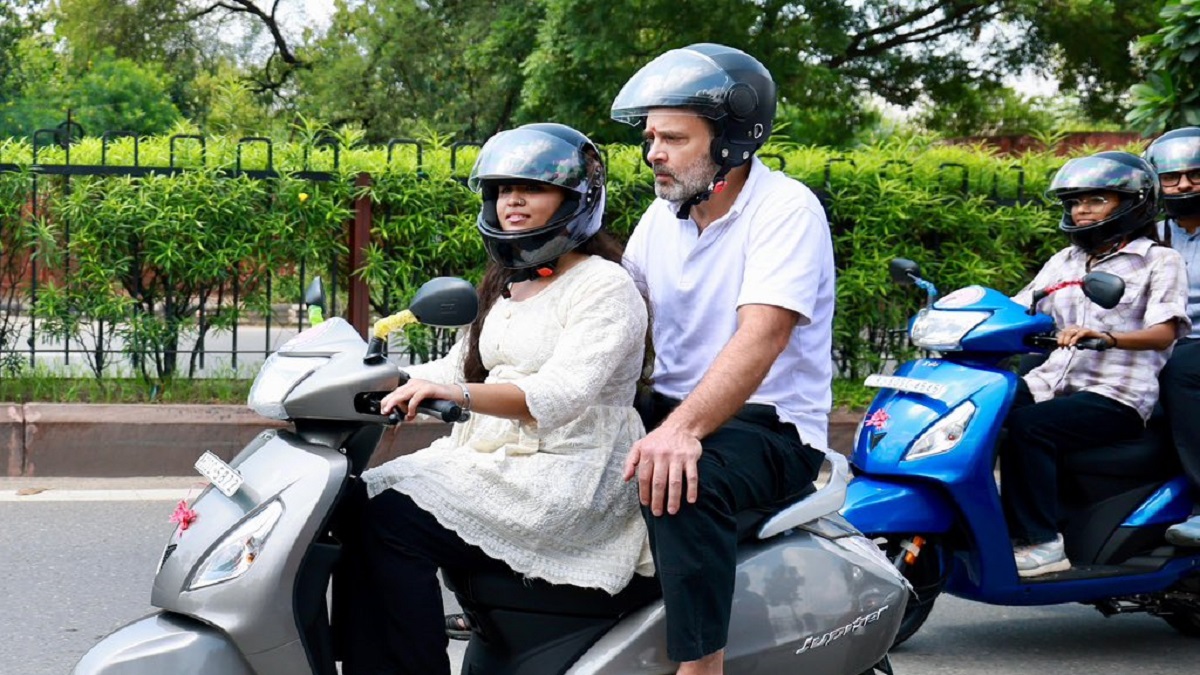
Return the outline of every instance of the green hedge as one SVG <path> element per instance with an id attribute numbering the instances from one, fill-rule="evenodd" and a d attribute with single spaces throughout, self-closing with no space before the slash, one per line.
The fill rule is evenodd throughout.
<path id="1" fill-rule="evenodd" d="M 302 263 L 319 271 L 337 260 L 340 291 L 351 273 L 360 275 L 369 285 L 373 310 L 381 315 L 401 308 L 418 285 L 431 276 L 453 274 L 478 280 L 485 258 L 474 224 L 479 199 L 462 184 L 478 148 L 426 144 L 419 166 L 413 146 L 379 147 L 353 147 L 353 139 L 340 139 L 339 151 L 298 142 L 275 145 L 271 165 L 284 176 L 272 179 L 228 178 L 225 170 L 241 169 L 267 169 L 266 145 L 210 137 L 203 154 L 195 141 L 177 141 L 175 163 L 193 170 L 176 176 L 63 178 L 40 176 L 38 204 L 30 199 L 32 147 L 13 141 L 0 142 L 0 199 L 0 273 L 17 278 L 31 251 L 44 267 L 71 270 L 44 283 L 34 310 L 58 336 L 77 338 L 101 318 L 149 357 L 133 361 L 147 377 L 168 377 L 177 371 L 173 349 L 182 334 L 224 329 L 250 309 L 267 311 L 272 302 L 295 302 L 300 288 L 293 271 Z M 1064 240 L 1056 231 L 1057 214 L 1040 199 L 1051 174 L 1065 160 L 1048 153 L 1003 158 L 984 148 L 938 144 L 924 138 L 905 137 L 848 152 L 794 145 L 767 145 L 764 160 L 826 194 L 839 271 L 834 345 L 842 377 L 858 378 L 908 354 L 898 332 L 923 299 L 890 283 L 886 263 L 896 255 L 916 259 L 944 291 L 977 282 L 1014 292 Z M 651 177 L 636 146 L 609 146 L 609 228 L 626 237 L 653 196 Z M 366 193 L 374 203 L 372 242 L 362 269 L 347 269 L 346 230 L 354 196 L 353 178 L 363 170 L 373 177 Z M 133 140 L 85 139 L 71 148 L 70 164 L 90 164 L 133 165 Z M 168 166 L 171 151 L 167 138 L 146 138 L 137 147 L 141 166 Z M 40 164 L 65 164 L 65 152 L 56 146 L 38 149 Z M 286 175 L 304 169 L 333 172 L 333 181 L 321 182 Z M 201 323 L 197 311 L 200 299 L 225 301 Z M 228 303 L 236 277 L 241 303 Z M 263 281 L 269 272 L 275 281 L 269 294 Z M 6 324 L 0 323 L 0 349 L 4 344 Z M 1022 175 L 1024 200 L 1016 203 Z M 105 364 L 92 364 L 99 376 Z"/>

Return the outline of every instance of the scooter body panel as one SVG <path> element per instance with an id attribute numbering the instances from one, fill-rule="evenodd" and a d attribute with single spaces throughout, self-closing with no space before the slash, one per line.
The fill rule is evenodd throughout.
<path id="1" fill-rule="evenodd" d="M 240 651 L 228 636 L 216 628 L 187 617 L 163 611 L 128 624 L 109 635 L 91 649 L 73 669 L 74 675 L 208 675 L 215 673 L 226 675 L 255 675 L 255 671 L 242 657 Z"/>
<path id="2" fill-rule="evenodd" d="M 324 593 L 341 546 L 330 528 L 342 524 L 339 508 L 349 475 L 365 467 L 379 440 L 380 418 L 375 396 L 393 388 L 400 371 L 370 359 L 331 358 L 323 367 L 317 362 L 328 355 L 359 351 L 365 345 L 345 323 L 332 319 L 285 344 L 278 359 L 269 360 L 256 382 L 258 410 L 290 415 L 298 431 L 269 431 L 259 435 L 230 464 L 244 479 L 230 497 L 210 486 L 190 505 L 196 519 L 172 532 L 154 582 L 151 603 L 167 611 L 115 632 L 85 656 L 76 671 L 79 675 L 128 675 L 218 673 L 223 675 L 330 674 L 337 672 Z M 899 627 L 908 597 L 908 584 L 874 544 L 834 517 L 795 523 L 776 514 L 785 533 L 747 543 L 741 550 L 728 653 L 730 673 L 810 671 L 857 675 L 883 659 Z M 674 672 L 675 666 L 666 660 L 664 622 L 660 603 L 626 614 L 654 595 L 648 594 L 607 619 L 615 625 L 573 643 L 573 649 L 535 674 L 588 672 L 626 675 Z M 487 675 L 525 675 L 526 654 L 497 654 Z M 553 605 L 540 618 L 564 622 L 588 612 Z M 299 417 L 288 404 L 298 401 L 309 407 Z M 800 520 L 808 512 L 801 508 L 784 515 Z M 551 646 L 532 643 L 524 651 L 534 652 Z M 331 408 L 321 398 L 345 399 Z M 233 545 L 238 555 L 217 557 Z"/>
<path id="3" fill-rule="evenodd" d="M 294 605 L 294 585 L 300 565 L 337 497 L 347 473 L 347 458 L 337 450 L 308 443 L 290 431 L 268 431 L 260 435 L 230 463 L 246 480 L 231 498 L 209 486 L 191 505 L 198 517 L 186 531 L 178 529 L 173 533 L 153 587 L 151 604 L 222 627 L 244 653 L 251 656 L 295 645 L 301 637 Z M 199 568 L 236 526 L 276 499 L 284 508 L 255 563 L 240 577 L 199 588 L 192 588 Z M 297 673 L 310 666 L 302 648 L 292 648 Z"/>
<path id="4" fill-rule="evenodd" d="M 1186 519 L 1191 515 L 1193 504 L 1190 487 L 1185 477 L 1179 476 L 1164 484 L 1122 523 L 1122 527 L 1142 527 L 1154 525 L 1170 525 Z"/>
<path id="5" fill-rule="evenodd" d="M 741 545 L 726 657 L 726 672 L 733 674 L 801 672 L 864 673 L 884 657 L 898 629 L 908 595 L 907 587 L 870 542 L 859 535 L 829 539 L 798 530 L 766 540 Z M 566 671 L 570 675 L 643 675 L 674 673 L 677 666 L 667 659 L 665 613 L 660 600 L 624 618 Z"/>
<path id="6" fill-rule="evenodd" d="M 848 487 L 845 504 L 840 513 L 852 523 L 872 523 L 871 534 L 876 536 L 890 534 L 927 533 L 934 534 L 949 532 L 954 523 L 955 510 L 945 495 L 934 486 L 923 484 L 908 484 L 889 478 L 879 478 L 867 476 L 853 480 Z"/>
<path id="7" fill-rule="evenodd" d="M 996 311 L 1001 328 L 993 329 L 989 319 L 961 340 L 964 352 L 947 353 L 944 358 L 922 358 L 902 364 L 896 372 L 898 388 L 882 388 L 867 411 L 851 457 L 857 476 L 850 484 L 842 514 L 868 536 L 892 534 L 944 534 L 950 521 L 953 542 L 945 590 L 955 596 L 1000 605 L 1037 605 L 1097 601 L 1109 598 L 1163 591 L 1198 569 L 1200 555 L 1142 559 L 1125 573 L 1110 568 L 1092 578 L 1084 574 L 1023 581 L 1018 577 L 995 476 L 995 449 L 1018 383 L 1015 374 L 995 367 L 998 356 L 1026 351 L 1013 336 L 1046 330 L 1045 317 L 1029 317 L 1027 328 L 1014 327 L 1024 320 L 1020 312 Z M 1114 529 L 1123 521 L 1126 528 L 1162 527 L 1186 518 L 1192 506 L 1182 477 L 1161 485 L 1145 502 L 1110 523 Z M 976 409 L 956 445 L 941 453 L 910 459 L 916 441 L 968 401 Z M 940 517 L 931 512 L 945 509 Z"/>
<path id="8" fill-rule="evenodd" d="M 1171 559 L 1156 571 L 1134 572 L 1093 578 L 1060 580 L 1048 579 L 1021 582 L 1016 575 L 1014 562 L 1012 578 L 974 579 L 966 566 L 957 566 L 947 580 L 945 591 L 961 598 L 997 605 L 1020 606 L 1035 606 L 1070 603 L 1089 603 L 1114 598 L 1161 592 L 1173 586 L 1186 576 L 1200 572 L 1200 555 Z"/>

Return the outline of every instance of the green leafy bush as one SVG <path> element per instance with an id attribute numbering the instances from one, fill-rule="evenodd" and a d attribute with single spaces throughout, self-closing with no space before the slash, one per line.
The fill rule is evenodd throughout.
<path id="1" fill-rule="evenodd" d="M 202 339 L 208 331 L 226 330 L 249 311 L 268 312 L 272 303 L 297 301 L 300 293 L 299 266 L 317 270 L 336 263 L 339 297 L 353 276 L 366 282 L 373 311 L 380 315 L 402 309 L 421 282 L 441 274 L 480 278 L 485 258 L 474 224 L 479 198 L 463 185 L 479 146 L 450 144 L 448 137 L 428 139 L 419 152 L 413 145 L 358 146 L 361 133 L 350 130 L 335 136 L 306 120 L 296 143 L 266 144 L 212 136 L 204 143 L 178 138 L 173 152 L 168 138 L 120 139 L 106 144 L 91 137 L 71 147 L 71 164 L 133 165 L 135 151 L 142 166 L 187 166 L 186 173 L 141 177 L 40 178 L 39 199 L 46 200 L 45 218 L 36 222 L 0 205 L 0 223 L 7 238 L 19 222 L 27 225 L 3 253 L 10 266 L 23 246 L 58 271 L 39 295 L 35 312 L 58 337 L 79 340 L 100 325 L 128 346 L 134 367 L 147 378 L 167 379 L 182 370 L 178 348 L 182 335 Z M 763 149 L 764 160 L 826 194 L 839 272 L 834 352 L 841 376 L 857 379 L 911 353 L 900 331 L 924 299 L 888 280 L 887 262 L 898 255 L 916 260 L 943 290 L 978 283 L 1014 293 L 1064 240 L 1055 230 L 1057 215 L 1040 198 L 1052 173 L 1064 160 L 1048 153 L 1003 158 L 982 147 L 947 146 L 919 136 L 894 138 L 848 152 L 780 142 Z M 610 177 L 608 226 L 625 238 L 653 198 L 652 179 L 636 146 L 606 146 Z M 32 148 L 26 142 L 0 145 L 0 164 L 13 164 L 25 173 L 0 173 L 0 204 L 27 203 Z M 371 240 L 361 267 L 348 269 L 347 233 L 355 198 L 369 198 L 373 211 Z M 282 177 L 263 179 L 227 175 L 234 169 L 276 169 Z M 64 163 L 63 148 L 40 147 L 38 163 Z M 333 178 L 325 183 L 287 175 L 300 170 L 330 171 Z M 418 352 L 427 353 L 430 336 L 412 335 Z M 94 355 L 90 364 L 97 377 L 106 369 L 102 356 Z M 367 188 L 353 187 L 359 171 L 371 174 Z"/>

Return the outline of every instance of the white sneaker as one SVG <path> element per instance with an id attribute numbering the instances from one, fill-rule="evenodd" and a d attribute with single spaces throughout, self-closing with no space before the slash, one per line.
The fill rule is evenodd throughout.
<path id="1" fill-rule="evenodd" d="M 1166 531 L 1166 537 L 1167 541 L 1177 546 L 1189 546 L 1193 547 L 1200 546 L 1200 516 L 1194 516 L 1183 522 L 1172 526 Z"/>
<path id="2" fill-rule="evenodd" d="M 1071 569 L 1071 563 L 1066 557 L 1063 537 L 1060 533 L 1055 540 L 1037 545 L 1019 547 L 1013 550 L 1019 576 L 1023 578 L 1034 577 L 1056 572 L 1065 571 Z"/>

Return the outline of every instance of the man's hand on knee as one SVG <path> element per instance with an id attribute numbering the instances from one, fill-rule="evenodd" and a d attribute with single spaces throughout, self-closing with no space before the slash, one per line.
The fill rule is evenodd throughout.
<path id="1" fill-rule="evenodd" d="M 627 482 L 636 474 L 638 479 L 640 500 L 643 506 L 649 506 L 654 515 L 661 516 L 665 509 L 668 514 L 678 513 L 685 491 L 688 503 L 695 503 L 698 497 L 699 476 L 697 463 L 702 453 L 700 440 L 678 429 L 664 425 L 659 427 L 633 445 L 625 464 L 624 478 Z"/>

